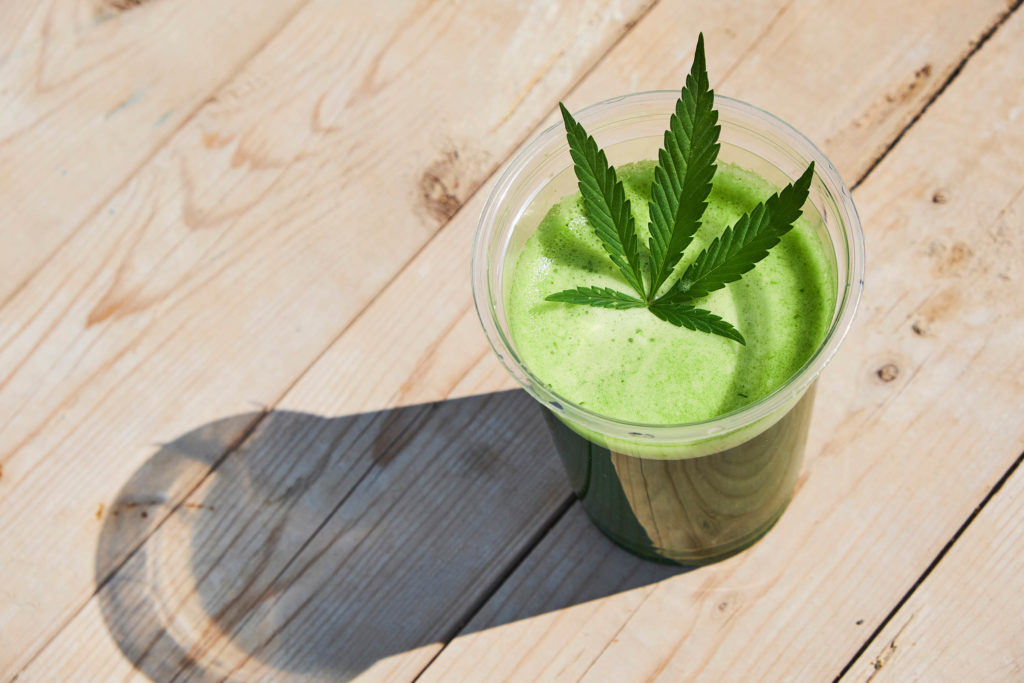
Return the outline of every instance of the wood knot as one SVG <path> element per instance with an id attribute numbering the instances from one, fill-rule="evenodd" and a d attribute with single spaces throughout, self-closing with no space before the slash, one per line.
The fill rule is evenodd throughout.
<path id="1" fill-rule="evenodd" d="M 497 476 L 501 471 L 501 461 L 496 450 L 485 444 L 472 444 L 465 452 L 465 461 L 468 469 L 478 475 Z"/>
<path id="2" fill-rule="evenodd" d="M 219 149 L 224 147 L 232 141 L 234 136 L 224 135 L 214 131 L 204 131 L 201 136 L 202 145 L 208 149 Z"/>
<path id="3" fill-rule="evenodd" d="M 951 245 L 940 244 L 929 247 L 929 255 L 935 257 L 932 266 L 932 274 L 937 278 L 964 276 L 974 253 L 972 247 L 964 242 L 956 242 Z"/>
<path id="4" fill-rule="evenodd" d="M 128 11 L 137 7 L 149 0 L 97 0 L 95 6 L 95 13 L 99 15 L 114 14 Z"/>
<path id="5" fill-rule="evenodd" d="M 421 203 L 431 216 L 442 223 L 452 218 L 463 204 L 456 194 L 459 186 L 458 171 L 458 165 L 459 153 L 455 150 L 449 150 L 442 158 L 436 161 L 427 168 L 422 175 L 419 182 L 419 191 Z"/>
<path id="6" fill-rule="evenodd" d="M 887 383 L 895 380 L 899 375 L 899 369 L 894 363 L 887 363 L 877 370 L 876 374 L 882 381 Z"/>
<path id="7" fill-rule="evenodd" d="M 901 105 L 909 101 L 914 94 L 918 91 L 920 87 L 930 76 L 932 72 L 932 64 L 925 64 L 914 72 L 913 78 L 908 82 L 902 85 L 898 91 L 894 93 L 887 94 L 885 100 L 891 105 Z"/>
<path id="8" fill-rule="evenodd" d="M 371 445 L 370 456 L 377 465 L 383 467 L 388 465 L 394 458 L 398 456 L 418 432 L 418 428 L 422 426 L 437 408 L 437 403 L 431 403 L 386 410 L 379 414 L 379 422 L 376 434 Z"/>
<path id="9" fill-rule="evenodd" d="M 949 262 L 949 266 L 956 266 L 968 259 L 973 255 L 973 251 L 968 244 L 961 242 L 955 243 L 950 251 Z"/>

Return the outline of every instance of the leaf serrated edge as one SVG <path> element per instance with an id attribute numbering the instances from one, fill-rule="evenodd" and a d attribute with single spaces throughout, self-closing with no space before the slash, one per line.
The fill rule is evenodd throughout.
<path id="1" fill-rule="evenodd" d="M 625 196 L 625 190 L 613 166 L 608 163 L 606 153 L 599 148 L 595 140 L 560 101 L 559 106 L 562 115 L 575 173 L 585 209 L 589 215 L 590 221 L 608 256 L 620 271 L 629 286 L 646 302 L 643 275 L 640 263 L 639 241 L 629 200 Z"/>
<path id="2" fill-rule="evenodd" d="M 703 34 L 699 34 L 693 63 L 672 115 L 660 150 L 649 202 L 649 249 L 651 256 L 651 269 L 647 300 L 654 301 L 660 288 L 669 278 L 700 226 L 716 169 L 716 159 L 720 149 L 719 138 L 718 112 L 714 108 L 714 92 L 710 87 L 704 50 Z"/>

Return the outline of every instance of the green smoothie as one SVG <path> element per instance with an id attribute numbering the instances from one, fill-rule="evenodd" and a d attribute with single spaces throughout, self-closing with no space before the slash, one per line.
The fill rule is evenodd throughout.
<path id="1" fill-rule="evenodd" d="M 509 329 L 524 365 L 556 392 L 597 413 L 639 424 L 676 424 L 706 420 L 730 412 L 766 396 L 796 374 L 822 343 L 831 321 L 836 294 L 833 256 L 815 231 L 816 213 L 805 215 L 751 272 L 700 301 L 698 305 L 734 323 L 746 340 L 746 346 L 719 336 L 672 326 L 644 309 L 616 310 L 546 301 L 549 294 L 581 285 L 607 286 L 623 291 L 627 288 L 585 215 L 580 195 L 569 195 L 551 207 L 515 262 L 508 299 Z M 731 447 L 694 457 L 691 449 L 663 447 L 655 458 L 622 453 L 598 435 L 589 440 L 546 411 L 560 455 L 574 489 L 595 524 L 613 540 L 634 553 L 661 562 L 696 565 L 717 560 L 746 548 L 767 532 L 786 508 L 799 474 L 813 399 L 813 389 L 768 428 Z M 720 163 L 701 227 L 666 288 L 710 241 L 777 189 L 756 174 L 733 164 Z M 655 163 L 645 161 L 618 167 L 642 243 L 647 243 L 648 203 Z"/>
<path id="2" fill-rule="evenodd" d="M 796 373 L 820 345 L 830 324 L 836 295 L 830 252 L 826 252 L 806 214 L 754 270 L 702 300 L 699 305 L 732 322 L 746 339 L 746 346 L 719 336 L 676 327 L 655 317 L 647 309 L 615 310 L 545 301 L 547 295 L 581 285 L 607 286 L 626 291 L 626 284 L 604 251 L 585 214 L 579 194 L 567 196 L 552 207 L 520 253 L 514 269 L 508 303 L 508 317 L 512 338 L 525 365 L 554 391 L 595 412 L 636 423 L 673 424 L 700 421 L 734 411 L 769 394 Z M 733 164 L 719 163 L 701 227 L 668 285 L 713 238 L 777 189 L 755 174 Z M 644 161 L 617 167 L 633 212 L 642 245 L 647 243 L 648 201 L 656 162 Z"/>

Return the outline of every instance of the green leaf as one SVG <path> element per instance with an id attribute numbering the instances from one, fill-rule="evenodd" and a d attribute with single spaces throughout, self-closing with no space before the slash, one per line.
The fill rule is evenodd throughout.
<path id="1" fill-rule="evenodd" d="M 807 199 L 814 169 L 812 161 L 800 178 L 755 207 L 751 212 L 742 216 L 735 225 L 727 229 L 697 256 L 681 277 L 659 301 L 677 304 L 693 301 L 738 279 L 764 258 L 801 215 L 803 205 Z"/>
<path id="2" fill-rule="evenodd" d="M 593 287 L 577 287 L 576 289 L 566 290 L 547 296 L 545 300 L 565 303 L 589 305 L 599 307 L 618 309 L 640 308 L 646 306 L 645 302 L 629 295 L 609 288 L 592 286 Z"/>
<path id="3" fill-rule="evenodd" d="M 618 267 L 628 284 L 643 298 L 644 292 L 638 241 L 632 213 L 622 185 L 603 151 L 599 149 L 593 137 L 589 136 L 582 125 L 575 121 L 563 104 L 559 103 L 567 133 L 567 137 L 577 179 L 587 215 L 612 262 Z"/>
<path id="4" fill-rule="evenodd" d="M 661 302 L 656 302 L 650 306 L 651 312 L 659 318 L 674 325 L 692 330 L 715 334 L 738 342 L 745 345 L 745 339 L 731 324 L 709 311 L 682 304 L 676 304 Z"/>
<path id="5" fill-rule="evenodd" d="M 716 171 L 720 128 L 707 73 L 703 37 L 699 36 L 694 61 L 670 120 L 654 173 L 649 204 L 650 224 L 650 270 L 647 281 L 641 267 L 641 248 L 630 208 L 622 185 L 603 151 L 560 103 L 570 149 L 586 213 L 607 254 L 640 298 L 605 287 L 583 286 L 549 295 L 546 300 L 616 309 L 648 308 L 655 316 L 677 326 L 713 334 L 745 344 L 745 340 L 735 327 L 710 311 L 694 307 L 691 302 L 734 281 L 761 261 L 798 219 L 808 195 L 814 167 L 812 162 L 802 177 L 743 216 L 705 248 L 661 297 L 657 293 L 670 279 L 701 224 Z"/>
<path id="6" fill-rule="evenodd" d="M 702 33 L 698 40 L 694 61 L 664 137 L 663 148 L 659 151 L 649 205 L 650 225 L 651 280 L 647 300 L 653 301 L 659 289 L 670 276 L 699 227 L 701 218 L 706 208 L 716 167 L 715 162 L 720 148 L 718 114 L 714 107 L 714 92 L 709 88 Z"/>

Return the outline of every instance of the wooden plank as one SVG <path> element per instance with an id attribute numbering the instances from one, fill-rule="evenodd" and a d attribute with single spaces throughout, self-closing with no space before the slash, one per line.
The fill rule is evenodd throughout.
<path id="1" fill-rule="evenodd" d="M 596 529 L 577 502 L 486 604 L 422 676 L 420 680 L 573 680 L 580 677 L 588 662 L 594 660 L 617 635 L 622 616 L 640 608 L 657 585 L 679 575 L 684 570 L 648 562 L 622 551 Z M 558 638 L 581 623 L 587 623 L 586 637 L 571 642 L 580 665 L 567 661 L 560 651 L 567 645 Z M 474 647 L 464 647 L 467 638 L 472 638 Z"/>
<path id="2" fill-rule="evenodd" d="M 280 409 L 319 415 L 343 415 L 467 395 L 509 386 L 510 380 L 493 359 L 478 328 L 467 279 L 470 237 L 484 197 L 479 192 L 385 292 L 365 311 L 278 405 Z M 306 548 L 294 560 L 283 551 L 273 562 L 307 567 L 314 578 L 282 581 L 274 576 L 262 576 L 253 583 L 258 589 L 277 579 L 283 590 L 251 610 L 236 627 L 201 633 L 194 624 L 209 624 L 209 613 L 190 609 L 180 622 L 185 628 L 174 633 L 188 643 L 192 667 L 209 666 L 220 660 L 238 663 L 253 646 L 255 634 L 288 620 L 288 633 L 258 651 L 275 661 L 244 663 L 246 675 L 278 675 L 275 663 L 294 660 L 279 653 L 296 652 L 305 640 L 319 641 L 315 631 L 319 625 L 328 633 L 339 633 L 338 615 L 319 606 L 321 599 L 337 604 L 355 584 L 339 569 L 350 555 L 352 539 L 363 538 L 361 527 L 376 527 L 368 547 L 385 546 L 404 536 L 381 519 L 392 519 L 383 508 L 374 506 L 358 487 L 347 502 L 348 488 L 336 486 L 329 501 L 303 503 L 329 512 L 338 501 L 344 501 Z M 377 581 L 408 598 L 400 607 L 391 602 L 376 609 L 372 604 L 347 610 L 344 617 L 378 635 L 381 641 L 370 650 L 383 657 L 365 673 L 397 678 L 415 670 L 440 645 L 415 638 L 403 641 L 409 649 L 404 652 L 378 630 L 403 618 L 451 622 L 452 614 L 433 602 L 430 610 L 415 610 L 415 599 L 436 599 L 429 584 L 402 561 L 409 549 L 402 547 L 390 565 L 375 567 Z M 630 70 L 617 62 L 621 55 L 644 55 L 638 69 L 649 63 L 660 64 L 663 71 L 649 86 L 674 87 L 691 56 L 678 51 L 678 45 L 692 45 L 697 26 L 693 25 L 694 36 L 679 36 L 677 31 L 668 32 L 664 27 L 685 25 L 680 16 L 704 16 L 701 3 L 679 9 L 668 4 L 658 5 L 611 54 L 588 78 L 583 87 L 570 98 L 578 107 L 591 78 L 603 83 L 611 92 L 627 90 Z M 71 666 L 81 658 L 100 671 L 128 671 L 131 666 L 110 634 L 101 606 L 106 598 L 106 588 L 52 643 L 27 673 L 41 675 L 49 666 Z M 504 534 L 535 523 L 537 509 L 524 505 L 489 513 L 490 487 L 467 481 L 442 498 L 420 488 L 416 514 L 407 514 L 406 519 L 435 519 L 450 501 L 471 501 L 480 515 L 493 514 Z M 453 556 L 453 570 L 463 578 L 445 585 L 457 585 L 459 598 L 467 603 L 488 584 L 471 564 L 483 555 L 489 562 L 487 577 L 494 582 L 523 546 L 522 536 L 493 534 L 475 546 L 472 557 Z M 994 11 L 965 17 L 959 24 L 963 32 L 956 42 L 930 42 L 931 27 L 912 24 L 894 27 L 890 50 L 904 52 L 908 41 L 926 44 L 926 54 L 943 73 L 960 58 L 972 38 L 971 30 L 984 31 L 986 21 L 994 21 Z M 732 40 L 723 41 L 726 63 L 735 62 L 757 42 L 761 24 L 734 20 L 750 9 L 738 2 L 717 14 L 719 24 L 709 16 L 702 27 L 710 35 L 725 35 L 724 28 L 737 27 Z M 536 486 L 546 491 L 542 509 L 555 510 L 567 499 L 564 483 L 550 494 L 551 453 L 543 452 L 521 456 L 536 468 L 536 480 L 513 478 L 523 490 Z M 154 595 L 167 596 L 170 604 L 196 604 L 192 592 L 216 596 L 216 586 L 193 587 L 190 571 L 169 572 L 170 577 Z M 812 21 L 785 14 L 772 26 L 801 42 L 819 29 Z M 447 536 L 430 536 L 432 544 L 454 543 L 452 536 L 477 538 L 481 528 L 452 525 Z M 723 92 L 743 97 L 748 78 L 756 82 L 756 74 L 741 77 L 738 69 L 725 83 Z M 907 108 L 884 123 L 893 137 L 901 128 L 898 122 L 912 118 L 917 100 L 908 100 L 901 105 Z M 813 104 L 821 116 L 832 99 L 817 96 L 792 109 L 808 117 Z M 402 467 L 423 473 L 430 456 L 402 454 Z M 839 3 L 817 7 L 820 21 L 827 23 L 848 10 Z M 841 55 L 852 75 L 864 67 L 860 54 Z M 865 144 L 863 158 L 848 173 L 858 175 L 873 161 L 869 144 Z M 894 72 L 879 85 L 881 93 L 897 85 L 906 74 Z M 630 560 L 629 556 L 582 545 L 584 551 Z M 548 617 L 540 607 L 527 624 L 536 625 Z M 233 538 L 237 531 L 225 520 L 222 539 Z M 188 525 L 184 509 L 172 521 L 186 529 Z M 288 454 L 282 468 L 303 466 Z M 187 531 L 174 547 L 191 544 Z M 758 17 L 768 23 L 778 7 Z M 258 545 L 259 534 L 250 529 L 251 544 Z M 631 566 L 619 565 L 623 576 L 633 573 Z M 223 466 L 237 467 L 233 453 Z M 275 526 L 268 519 L 262 538 Z M 609 609 L 622 611 L 609 596 Z M 255 591 L 244 594 L 255 599 L 264 594 Z M 237 593 L 228 590 L 214 603 Z M 163 587 L 170 583 L 177 586 L 168 594 Z M 128 648 L 130 659 L 141 654 Z M 186 637 L 199 633 L 202 637 L 195 641 Z M 339 482 L 339 473 L 325 475 Z M 789 77 L 799 80 L 802 72 L 795 72 Z M 646 48 L 641 51 L 633 45 L 634 40 Z M 877 58 L 893 59 L 887 51 Z M 364 465 L 363 472 L 380 475 Z M 615 592 L 614 581 L 604 592 Z M 506 525 L 510 516 L 520 522 Z M 340 670 L 346 662 L 332 662 Z M 802 91 L 799 85 L 793 85 L 794 94 Z M 851 30 L 851 36 L 869 32 Z M 878 133 L 873 130 L 863 133 L 872 137 Z M 335 673 L 329 661 L 323 666 Z M 929 83 L 932 93 L 939 83 Z"/>
<path id="3" fill-rule="evenodd" d="M 199 106 L 277 32 L 305 0 L 270 2 L 181 0 L 173 2 L 135 2 L 62 0 L 5 2 L 0 33 L 0 198 L 6 216 L 0 231 L 5 246 L 0 252 L 0 302 L 6 301 L 34 270 L 191 116 Z"/>
<path id="4" fill-rule="evenodd" d="M 556 610 L 584 587 L 586 576 L 567 572 L 550 599 L 554 610 L 538 616 L 535 604 L 522 617 L 515 611 L 545 590 L 568 556 L 604 558 L 606 543 L 563 530 L 579 523 L 571 516 L 563 520 L 475 618 L 427 670 L 422 680 L 540 678 L 602 680 L 826 680 L 838 674 L 864 641 L 914 583 L 1024 447 L 1019 417 L 1024 406 L 1024 371 L 1017 341 L 1024 332 L 1024 300 L 1017 294 L 1024 269 L 1020 223 L 1024 186 L 1016 169 L 1024 146 L 1024 94 L 1005 86 L 1024 77 L 1024 13 L 1011 16 L 855 194 L 868 232 L 868 284 L 860 317 L 845 346 L 821 383 L 809 465 L 791 508 L 767 538 L 733 559 L 568 610 Z M 926 647 L 893 680 L 913 680 L 914 662 L 932 659 L 941 668 L 944 651 Z M 940 572 L 962 583 L 977 552 Z M 887 632 L 869 653 L 875 658 L 895 634 Z M 971 669 L 966 679 L 989 680 Z M 911 612 L 891 624 L 898 631 Z M 927 622 L 907 628 L 928 630 Z"/>
<path id="5" fill-rule="evenodd" d="M 466 7 L 431 3 L 310 3 L 229 85 L 220 92 L 7 304 L 0 334 L 0 428 L 2 561 L 0 671 L 18 670 L 93 593 L 95 539 L 121 485 L 164 444 L 204 423 L 272 404 L 547 112 L 551 101 L 571 86 L 646 7 L 645 1 L 592 1 L 578 3 Z M 192 470 L 150 515 L 161 520 L 206 473 Z M 240 439 L 248 423 L 237 421 L 224 443 Z"/>
<path id="6" fill-rule="evenodd" d="M 848 681 L 965 680 L 992 681 L 1020 681 L 1024 674 L 1024 572 L 1024 470 L 1018 468 L 967 529 L 937 567 L 913 593 L 842 679 Z M 1024 202 L 1018 200 L 1008 219 L 1018 226 L 1024 213 Z"/>
<path id="7" fill-rule="evenodd" d="M 600 66 L 601 77 L 589 78 L 567 100 L 577 108 L 615 95 L 654 88 L 677 89 L 689 66 L 696 34 L 701 29 L 707 39 L 710 75 L 719 93 L 749 101 L 791 123 L 826 152 L 845 179 L 856 179 L 867 167 L 865 159 L 876 160 L 950 76 L 978 38 L 1018 3 L 1008 0 L 994 0 L 976 3 L 903 1 L 835 3 L 830 0 L 795 0 L 781 3 L 664 3 L 637 27 L 637 38 L 622 42 Z M 732 14 L 733 21 L 721 22 L 722 14 Z"/>

